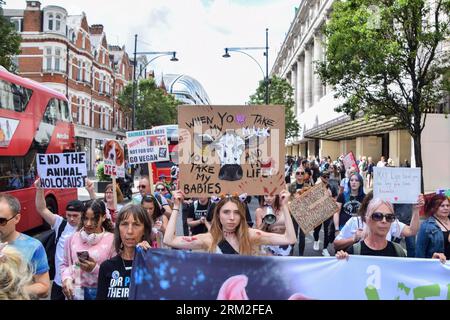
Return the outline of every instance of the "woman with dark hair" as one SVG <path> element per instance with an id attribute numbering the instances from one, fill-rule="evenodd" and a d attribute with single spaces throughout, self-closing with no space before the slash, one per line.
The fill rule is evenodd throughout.
<path id="1" fill-rule="evenodd" d="M 116 256 L 103 262 L 100 266 L 98 278 L 98 290 L 96 300 L 128 300 L 132 266 L 135 254 L 136 245 L 146 250 L 150 248 L 152 229 L 152 222 L 147 213 L 140 205 L 128 204 L 119 212 L 114 231 L 114 244 Z"/>
<path id="2" fill-rule="evenodd" d="M 255 213 L 256 217 L 256 228 L 266 232 L 268 232 L 280 234 L 284 234 L 286 229 L 284 216 L 281 207 L 280 203 L 280 199 L 279 195 L 273 196 L 264 195 L 266 196 L 260 196 L 259 201 L 260 207 L 256 209 Z M 292 245 L 276 246 L 270 245 L 266 245 L 261 248 L 264 253 L 268 255 L 281 256 L 289 256 L 292 249 Z"/>
<path id="3" fill-rule="evenodd" d="M 345 224 L 352 216 L 356 216 L 360 206 L 365 196 L 362 176 L 356 172 L 352 172 L 349 176 L 348 185 L 348 190 L 339 195 L 336 201 L 339 208 L 337 212 L 334 214 L 333 218 L 335 230 L 335 233 L 337 233 L 343 228 Z"/>
<path id="4" fill-rule="evenodd" d="M 81 220 L 77 231 L 71 237 L 66 240 L 64 248 L 64 260 L 61 266 L 61 270 L 63 287 L 63 292 L 67 299 L 88 300 L 94 300 L 96 295 L 99 267 L 101 263 L 115 255 L 113 243 L 114 235 L 112 222 L 106 216 L 106 207 L 102 200 L 99 199 L 95 200 L 91 200 L 85 204 L 84 208 L 81 214 Z"/>
<path id="5" fill-rule="evenodd" d="M 168 221 L 167 217 L 164 215 L 155 196 L 151 195 L 145 195 L 141 201 L 141 205 L 143 209 L 147 212 L 148 216 L 152 223 L 153 227 L 153 232 L 155 235 L 155 240 L 151 245 L 156 248 L 162 247 L 162 241 L 165 231 L 167 227 Z"/>
<path id="6" fill-rule="evenodd" d="M 257 229 L 249 228 L 246 222 L 245 207 L 238 197 L 225 197 L 218 202 L 213 215 L 211 227 L 209 232 L 190 237 L 183 237 L 175 235 L 176 222 L 180 207 L 184 197 L 184 193 L 178 190 L 174 194 L 174 199 L 175 203 L 164 238 L 164 243 L 169 246 L 175 248 L 189 250 L 203 250 L 212 253 L 237 254 L 246 255 L 259 255 L 259 245 L 287 245 L 294 244 L 296 240 L 294 229 L 292 221 L 287 204 L 290 194 L 286 191 L 282 191 L 280 195 L 281 203 L 281 210 L 284 216 L 286 229 L 283 234 L 269 233 Z"/>
<path id="7" fill-rule="evenodd" d="M 434 195 L 432 198 L 426 201 L 425 209 L 425 213 L 428 218 L 421 225 L 417 238 L 416 247 L 416 257 L 423 258 L 439 258 L 445 264 L 446 259 L 450 259 L 450 236 L 449 199 L 444 195 Z"/>
<path id="8" fill-rule="evenodd" d="M 116 185 L 116 187 L 117 207 L 114 206 L 113 184 L 108 184 L 105 189 L 105 195 L 104 200 L 106 207 L 106 211 L 113 223 L 114 221 L 115 223 L 117 214 L 119 212 L 122 207 L 123 206 L 119 204 L 124 201 L 124 198 L 122 193 L 118 185 Z"/>

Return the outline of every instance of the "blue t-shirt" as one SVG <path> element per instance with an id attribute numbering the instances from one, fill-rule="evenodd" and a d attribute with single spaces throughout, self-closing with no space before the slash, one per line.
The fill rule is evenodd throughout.
<path id="1" fill-rule="evenodd" d="M 17 239 L 12 242 L 8 244 L 15 249 L 20 252 L 26 262 L 30 264 L 33 268 L 33 273 L 39 275 L 49 271 L 48 262 L 45 250 L 41 242 L 33 238 L 21 233 Z"/>

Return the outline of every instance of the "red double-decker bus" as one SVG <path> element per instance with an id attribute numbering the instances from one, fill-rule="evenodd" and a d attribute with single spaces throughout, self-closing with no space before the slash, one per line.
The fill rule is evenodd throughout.
<path id="1" fill-rule="evenodd" d="M 0 67 L 0 192 L 6 192 L 17 198 L 21 204 L 21 220 L 17 227 L 18 231 L 26 231 L 41 225 L 43 222 L 36 210 L 35 203 L 35 196 L 36 190 L 33 185 L 37 174 L 35 158 L 37 153 L 51 153 L 74 152 L 75 148 L 74 126 L 71 122 L 71 116 L 66 97 L 62 94 L 39 83 L 7 72 L 4 68 Z M 77 189 L 46 189 L 45 196 L 47 207 L 54 213 L 62 213 L 69 201 L 77 198 Z"/>

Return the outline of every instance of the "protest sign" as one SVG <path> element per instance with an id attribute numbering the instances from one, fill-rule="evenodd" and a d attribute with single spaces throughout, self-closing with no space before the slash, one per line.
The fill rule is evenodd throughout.
<path id="1" fill-rule="evenodd" d="M 285 152 L 284 145 L 285 133 L 284 106 L 265 106 L 247 105 L 245 106 L 180 106 L 178 110 L 179 136 L 179 146 L 180 188 L 188 197 L 228 194 L 264 195 L 265 194 L 276 195 L 285 187 L 284 176 L 284 158 Z"/>
<path id="2" fill-rule="evenodd" d="M 168 142 L 166 130 L 164 127 L 160 129 L 146 130 L 126 132 L 127 137 L 128 159 L 130 164 L 134 164 L 164 161 L 169 161 Z"/>
<path id="3" fill-rule="evenodd" d="M 305 234 L 309 233 L 309 232 L 332 216 L 338 209 L 336 202 L 331 196 L 328 191 L 322 183 L 321 183 L 314 186 L 292 201 L 290 205 L 290 209 L 291 213 Z"/>
<path id="4" fill-rule="evenodd" d="M 60 189 L 67 188 L 80 188 L 85 186 L 85 179 L 87 176 L 87 169 L 86 154 L 83 152 L 76 152 L 74 153 L 42 154 L 37 154 L 36 157 L 37 169 L 40 179 L 42 188 L 56 188 Z"/>
<path id="5" fill-rule="evenodd" d="M 421 192 L 421 175 L 420 168 L 404 168 L 382 167 L 374 167 L 373 189 L 374 197 L 393 203 L 408 203 L 412 204 L 417 203 L 417 199 Z"/>
<path id="6" fill-rule="evenodd" d="M 105 175 L 108 175 L 116 177 L 125 177 L 125 169 L 124 165 L 125 159 L 125 155 L 123 147 L 120 141 L 113 140 L 104 140 L 103 154 L 104 156 L 104 171 Z"/>
<path id="7" fill-rule="evenodd" d="M 343 161 L 342 159 L 345 169 L 347 170 L 352 167 L 355 168 L 356 172 L 359 172 L 359 168 L 356 162 L 353 152 L 349 152 L 348 154 L 344 156 Z"/>
<path id="8" fill-rule="evenodd" d="M 348 260 L 339 260 L 334 257 L 262 257 L 188 252 L 181 250 L 154 249 L 145 251 L 137 247 L 132 271 L 129 300 L 309 300 L 411 300 L 422 299 L 445 300 L 450 296 L 450 261 L 444 266 L 436 259 L 428 259 L 381 257 L 351 255 Z"/>

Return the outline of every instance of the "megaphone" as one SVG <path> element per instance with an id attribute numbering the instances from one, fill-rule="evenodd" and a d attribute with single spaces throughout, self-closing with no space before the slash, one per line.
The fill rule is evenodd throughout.
<path id="1" fill-rule="evenodd" d="M 268 224 L 266 225 L 271 225 L 276 222 L 276 216 L 273 212 L 273 210 L 271 206 L 267 206 L 266 209 L 266 213 L 263 218 L 263 223 Z"/>

